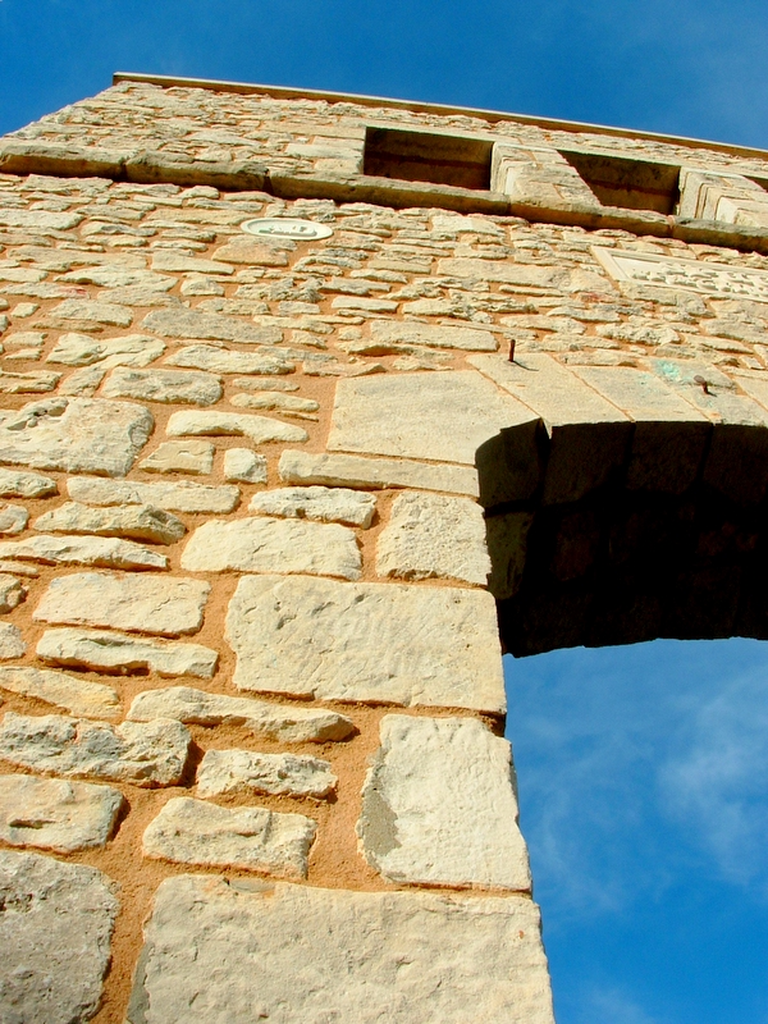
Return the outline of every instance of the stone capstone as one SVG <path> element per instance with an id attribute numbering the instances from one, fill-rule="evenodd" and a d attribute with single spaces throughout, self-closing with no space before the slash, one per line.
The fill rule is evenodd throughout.
<path id="1" fill-rule="evenodd" d="M 175 515 L 151 505 L 131 505 L 109 508 L 95 508 L 75 502 L 68 502 L 40 516 L 33 525 L 34 530 L 79 534 L 125 537 L 138 541 L 162 544 L 170 544 L 180 539 L 186 533 L 186 527 Z"/>
<path id="2" fill-rule="evenodd" d="M 46 629 L 37 645 L 36 653 L 44 663 L 115 674 L 145 673 L 153 670 L 161 676 L 174 677 L 188 674 L 200 678 L 212 678 L 216 669 L 218 655 L 216 651 L 201 645 L 171 641 L 146 639 L 117 632 L 68 628 Z"/>
<path id="3" fill-rule="evenodd" d="M 376 500 L 373 495 L 343 488 L 331 488 L 319 486 L 307 486 L 275 489 L 257 494 L 251 500 L 249 511 L 289 518 L 304 518 L 326 522 L 336 522 L 352 526 L 369 527 L 375 511 Z"/>
<path id="4" fill-rule="evenodd" d="M 166 403 L 190 403 L 202 406 L 215 404 L 221 397 L 223 391 L 220 379 L 212 374 L 193 371 L 178 371 L 157 369 L 149 370 L 138 370 L 121 367 L 112 371 L 103 387 L 103 394 L 109 398 L 131 398 L 143 401 L 156 401 Z"/>
<path id="5" fill-rule="evenodd" d="M 120 705 L 117 692 L 111 687 L 53 670 L 43 670 L 30 666 L 0 666 L 0 689 L 36 698 L 66 710 L 76 717 L 104 718 L 111 719 L 120 717 Z"/>
<path id="6" fill-rule="evenodd" d="M 233 485 L 215 486 L 184 481 L 149 483 L 107 480 L 91 477 L 75 477 L 67 481 L 68 496 L 76 501 L 104 506 L 135 505 L 150 505 L 158 508 L 185 513 L 228 513 L 238 505 L 240 498 L 240 489 Z"/>
<path id="7" fill-rule="evenodd" d="M 321 798 L 326 796 L 334 790 L 338 781 L 329 762 L 314 757 L 289 754 L 266 754 L 237 749 L 225 750 L 209 750 L 204 756 L 197 774 L 197 792 L 200 797 L 211 797 L 234 793 L 252 793 Z"/>

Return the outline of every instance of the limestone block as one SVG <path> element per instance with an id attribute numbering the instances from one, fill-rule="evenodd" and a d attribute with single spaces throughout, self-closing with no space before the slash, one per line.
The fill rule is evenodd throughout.
<path id="1" fill-rule="evenodd" d="M 434 324 L 398 321 L 374 320 L 371 325 L 371 337 L 375 343 L 385 344 L 425 346 L 443 349 L 456 349 L 468 351 L 495 352 L 499 346 L 491 331 L 466 327 L 442 326 Z"/>
<path id="2" fill-rule="evenodd" d="M 473 371 L 456 371 L 443 374 L 424 372 L 338 381 L 328 448 L 334 451 L 356 452 L 459 463 L 474 466 L 477 447 L 504 428 L 536 418 L 527 407 L 501 392 L 494 384 Z"/>
<path id="3" fill-rule="evenodd" d="M 282 267 L 288 265 L 288 256 L 285 251 L 270 245 L 261 243 L 253 238 L 233 236 L 226 244 L 216 249 L 213 255 L 218 259 L 237 264 L 245 264 L 249 266 L 259 266 Z"/>
<path id="4" fill-rule="evenodd" d="M 113 719 L 121 716 L 120 702 L 116 691 L 111 687 L 53 670 L 42 670 L 29 666 L 0 666 L 0 690 L 31 696 L 66 710 L 76 717 Z"/>
<path id="5" fill-rule="evenodd" d="M 191 344 L 185 346 L 164 361 L 170 365 L 207 371 L 214 373 L 233 373 L 263 375 L 279 375 L 291 373 L 295 370 L 295 364 L 284 357 L 269 354 L 235 351 L 209 345 Z"/>
<path id="6" fill-rule="evenodd" d="M 85 218 L 85 214 L 70 212 L 56 212 L 41 210 L 30 210 L 10 208 L 3 208 L 0 212 L 0 224 L 6 227 L 15 227 L 44 232 L 68 230 L 80 224 Z"/>
<path id="7" fill-rule="evenodd" d="M 46 564 L 74 564 L 123 569 L 166 569 L 168 562 L 166 556 L 134 542 L 111 537 L 83 536 L 70 536 L 60 537 L 43 534 L 21 540 L 0 542 L 0 558 L 12 558 L 42 562 Z"/>
<path id="8" fill-rule="evenodd" d="M 123 795 L 112 787 L 18 775 L 0 775 L 0 839 L 11 846 L 29 846 L 66 853 L 84 849 L 104 846 L 112 833 L 117 816 L 123 803 Z"/>
<path id="9" fill-rule="evenodd" d="M 145 929 L 145 946 L 127 1016 L 129 1024 L 210 1024 L 217 1014 L 229 1021 L 249 1020 L 257 1014 L 275 1024 L 331 1019 L 342 1024 L 421 1024 L 438 1021 L 442 1024 L 554 1024 L 545 954 L 541 946 L 539 910 L 530 899 L 407 892 L 366 893 L 282 884 L 245 885 L 235 880 L 188 875 L 165 880 L 158 890 L 151 919 Z M 296 936 L 300 936 L 302 956 L 296 957 Z"/>
<path id="10" fill-rule="evenodd" d="M 25 394 L 44 393 L 53 391 L 61 378 L 61 374 L 49 371 L 34 371 L 26 373 L 16 373 L 5 371 L 0 371 L 0 394 Z"/>
<path id="11" fill-rule="evenodd" d="M 181 565 L 184 570 L 195 572 L 220 572 L 224 571 L 302 573 L 333 576 L 351 580 L 359 579 L 361 571 L 361 557 L 353 530 L 339 525 L 288 519 L 277 519 L 264 516 L 227 521 L 215 520 L 203 524 L 193 533 L 182 554 Z"/>
<path id="12" fill-rule="evenodd" d="M 34 530 L 80 534 L 126 537 L 134 540 L 155 543 L 170 544 L 182 538 L 187 528 L 175 515 L 150 505 L 130 505 L 102 508 L 95 508 L 75 502 L 68 502 L 39 517 L 33 525 Z"/>
<path id="13" fill-rule="evenodd" d="M 477 258 L 445 258 L 438 261 L 438 273 L 447 276 L 468 279 L 472 281 L 495 282 L 526 288 L 534 288 L 548 290 L 558 289 L 564 286 L 567 281 L 568 274 L 565 270 L 549 266 L 542 266 L 495 261 Z"/>
<path id="14" fill-rule="evenodd" d="M 311 419 L 318 419 L 313 414 L 318 411 L 320 405 L 317 401 L 275 391 L 265 391 L 258 394 L 235 393 L 231 399 L 231 405 L 242 408 L 272 410 L 295 416 Z"/>
<path id="15" fill-rule="evenodd" d="M 16 534 L 22 532 L 26 526 L 29 519 L 29 513 L 25 508 L 18 506 L 8 504 L 4 505 L 0 505 L 0 534 Z"/>
<path id="16" fill-rule="evenodd" d="M 356 730 L 350 718 L 338 713 L 323 709 L 279 705 L 250 699 L 211 693 L 188 687 L 171 687 L 141 692 L 134 699 L 128 714 L 129 720 L 146 721 L 158 718 L 173 718 L 188 724 L 215 725 L 221 724 L 242 726 L 252 732 L 257 739 L 267 739 L 293 743 L 338 741 L 348 737 Z"/>
<path id="17" fill-rule="evenodd" d="M 0 947 L 4 951 L 0 968 L 0 1015 L 11 1024 L 84 1024 L 96 1014 L 101 999 L 102 983 L 109 966 L 112 929 L 119 909 L 114 883 L 97 869 L 83 865 L 62 863 L 52 858 L 22 852 L 0 851 L 0 901 L 6 910 L 0 917 Z"/>
<path id="18" fill-rule="evenodd" d="M 178 784 L 186 764 L 191 737 L 186 727 L 176 720 L 155 720 L 147 723 L 127 722 L 115 727 L 104 722 L 53 715 L 30 717 L 7 712 L 0 728 L 0 756 L 11 763 L 37 771 L 69 776 L 87 775 L 102 779 L 132 783 L 146 788 Z"/>
<path id="19" fill-rule="evenodd" d="M 210 750 L 205 753 L 197 774 L 197 794 L 202 797 L 211 797 L 234 793 L 252 793 L 321 798 L 326 796 L 334 790 L 338 781 L 329 762 L 314 757 L 289 754 L 266 754 L 237 749 L 229 750 Z"/>
<path id="20" fill-rule="evenodd" d="M 91 397 L 95 394 L 107 371 L 106 367 L 98 365 L 92 366 L 86 366 L 68 375 L 60 385 L 58 391 L 60 395 L 79 397 Z"/>
<path id="21" fill-rule="evenodd" d="M 278 468 L 281 480 L 291 484 L 312 484 L 353 487 L 365 489 L 386 489 L 396 487 L 411 487 L 478 496 L 478 473 L 472 468 L 464 466 L 437 465 L 401 459 L 368 458 L 359 456 L 308 453 L 288 450 L 281 455 Z"/>
<path id="22" fill-rule="evenodd" d="M 267 461 L 265 457 L 245 448 L 232 448 L 226 450 L 224 454 L 224 478 L 229 481 L 239 481 L 249 483 L 267 483 Z"/>
<path id="23" fill-rule="evenodd" d="M 212 678 L 219 658 L 217 652 L 201 645 L 139 638 L 122 633 L 71 628 L 46 629 L 37 645 L 36 653 L 44 663 L 117 674 L 156 672 L 161 676 L 174 677 L 187 674 L 202 678 Z"/>
<path id="24" fill-rule="evenodd" d="M 471 708 L 494 712 L 503 711 L 505 704 L 495 604 L 489 593 L 453 588 L 422 588 L 391 584 L 353 584 L 301 577 L 251 576 L 241 579 L 228 609 L 225 637 L 238 656 L 234 679 L 238 689 L 328 699 Z"/>
<path id="25" fill-rule="evenodd" d="M 60 336 L 55 346 L 47 357 L 45 361 L 72 366 L 85 366 L 97 363 L 104 368 L 124 366 L 135 367 L 145 366 L 164 354 L 166 345 L 158 339 L 144 335 L 130 335 L 108 339 L 103 339 L 77 333 L 68 333 Z"/>
<path id="26" fill-rule="evenodd" d="M 357 828 L 362 850 L 368 862 L 390 881 L 463 886 L 479 885 L 523 891 L 530 889 L 531 881 L 525 844 L 517 825 L 518 811 L 514 787 L 510 744 L 494 735 L 479 720 L 455 718 L 435 719 L 388 715 L 381 722 L 381 742 L 365 781 L 361 817 Z"/>
<path id="27" fill-rule="evenodd" d="M 203 411 L 186 410 L 173 413 L 167 425 L 167 433 L 172 436 L 219 435 L 247 436 L 256 444 L 273 441 L 300 442 L 308 441 L 308 434 L 302 428 L 263 416 L 207 410 Z"/>
<path id="28" fill-rule="evenodd" d="M 485 541 L 485 525 L 481 507 L 468 498 L 409 492 L 397 496 L 392 507 L 390 521 L 378 538 L 376 569 L 380 576 L 415 580 L 435 577 L 448 578 L 485 586 L 491 567 Z"/>
<path id="29" fill-rule="evenodd" d="M 104 325 L 120 327 L 128 327 L 133 321 L 133 312 L 128 306 L 88 299 L 72 298 L 65 299 L 52 309 L 40 323 L 48 327 L 68 329 L 74 321 L 87 327 L 100 327 Z"/>
<path id="30" fill-rule="evenodd" d="M 259 493 L 252 498 L 248 510 L 275 516 L 294 518 L 304 518 L 326 522 L 334 522 L 366 528 L 370 526 L 375 510 L 376 498 L 372 495 L 344 488 L 330 488 L 318 486 L 281 488 Z"/>
<path id="31" fill-rule="evenodd" d="M 152 270 L 179 273 L 231 275 L 235 268 L 231 265 L 219 261 L 187 256 L 173 251 L 155 250 L 152 261 Z"/>
<path id="32" fill-rule="evenodd" d="M 222 396 L 222 387 L 220 378 L 213 374 L 197 371 L 178 371 L 158 369 L 150 370 L 136 370 L 120 366 L 112 371 L 104 385 L 103 394 L 111 399 L 125 397 L 145 401 L 156 401 L 166 403 L 189 403 L 201 406 L 214 405 Z"/>
<path id="33" fill-rule="evenodd" d="M 139 468 L 146 472 L 199 474 L 206 475 L 212 473 L 215 447 L 211 442 L 189 439 L 184 441 L 163 442 L 148 456 L 139 463 Z"/>
<path id="34" fill-rule="evenodd" d="M 107 480 L 91 477 L 77 477 L 67 480 L 68 495 L 76 501 L 104 506 L 135 505 L 150 505 L 157 508 L 187 513 L 228 513 L 238 505 L 240 498 L 240 488 L 231 485 L 215 486 L 182 481 L 172 482 L 147 483 Z"/>
<path id="35" fill-rule="evenodd" d="M 207 313 L 188 308 L 180 304 L 175 306 L 153 310 L 144 318 L 142 325 L 145 329 L 164 337 L 187 339 L 218 340 L 261 345 L 279 344 L 282 340 L 282 329 L 278 327 L 258 326 L 238 318 L 214 313 Z"/>
<path id="36" fill-rule="evenodd" d="M 6 573 L 0 573 L 0 613 L 6 613 L 11 611 L 26 599 L 27 592 L 20 580 L 16 577 Z"/>
<path id="37" fill-rule="evenodd" d="M 62 470 L 68 472 L 90 472 L 112 476 L 124 476 L 132 466 L 137 455 L 151 434 L 155 422 L 148 410 L 135 404 L 94 399 L 57 397 L 26 404 L 19 410 L 0 414 L 0 462 L 17 463 L 35 468 Z"/>
<path id="38" fill-rule="evenodd" d="M 176 283 L 176 279 L 172 276 L 157 274 L 149 270 L 111 265 L 101 265 L 81 268 L 68 272 L 57 279 L 63 283 L 94 284 L 104 288 L 120 288 L 132 286 L 137 286 L 152 292 L 167 293 Z"/>
<path id="39" fill-rule="evenodd" d="M 54 479 L 38 474 L 1 468 L 0 473 L 0 497 L 21 497 L 28 498 L 47 497 L 58 493 L 58 487 Z"/>
<path id="40" fill-rule="evenodd" d="M 203 613 L 210 591 L 210 584 L 202 580 L 152 575 L 139 575 L 99 572 L 95 573 L 77 573 L 53 578 L 33 615 L 34 620 L 56 624 L 85 625 L 171 636 L 197 632 L 202 625 Z"/>
<path id="41" fill-rule="evenodd" d="M 18 627 L 10 623 L 0 623 L 0 660 L 9 660 L 20 657 L 26 652 L 27 646 Z"/>
<path id="42" fill-rule="evenodd" d="M 143 851 L 146 856 L 180 863 L 254 870 L 283 878 L 296 879 L 306 878 L 308 853 L 316 832 L 316 823 L 303 815 L 276 813 L 260 807 L 241 808 L 233 810 L 190 798 L 179 797 L 169 800 L 145 831 L 143 839 Z"/>

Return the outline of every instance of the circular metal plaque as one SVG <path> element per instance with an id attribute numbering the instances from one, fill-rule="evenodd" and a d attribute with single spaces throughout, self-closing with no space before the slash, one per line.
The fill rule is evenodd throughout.
<path id="1" fill-rule="evenodd" d="M 253 235 L 286 238 L 297 240 L 315 240 L 330 237 L 333 233 L 331 228 L 323 224 L 301 219 L 279 218 L 257 218 L 243 222 L 241 226 L 244 231 Z"/>

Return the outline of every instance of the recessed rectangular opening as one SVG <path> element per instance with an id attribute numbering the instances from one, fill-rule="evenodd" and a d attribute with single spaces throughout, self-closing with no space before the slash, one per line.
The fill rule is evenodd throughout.
<path id="1" fill-rule="evenodd" d="M 560 151 L 562 155 L 577 172 L 602 205 L 641 210 L 649 210 L 664 214 L 674 214 L 679 201 L 679 167 L 635 160 L 628 158 L 578 152 Z"/>
<path id="2" fill-rule="evenodd" d="M 492 142 L 469 138 L 386 128 L 369 127 L 366 131 L 363 174 L 409 181 L 419 181 L 478 190 L 490 190 Z"/>

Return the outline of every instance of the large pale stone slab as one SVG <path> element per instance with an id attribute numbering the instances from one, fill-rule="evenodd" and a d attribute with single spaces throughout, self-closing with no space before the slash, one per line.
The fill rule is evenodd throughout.
<path id="1" fill-rule="evenodd" d="M 96 626 L 170 636 L 197 632 L 202 625 L 204 609 L 211 589 L 209 583 L 196 579 L 151 575 L 99 573 L 77 573 L 53 578 L 33 615 L 34 620 L 57 624 Z"/>
<path id="2" fill-rule="evenodd" d="M 438 348 L 493 352 L 499 347 L 493 334 L 487 330 L 401 321 L 375 320 L 371 325 L 371 338 L 376 342 L 387 345 L 425 346 Z"/>
<path id="3" fill-rule="evenodd" d="M 127 537 L 133 540 L 155 543 L 170 544 L 184 536 L 187 528 L 177 517 L 168 512 L 150 505 L 128 505 L 116 507 L 95 508 L 75 502 L 68 502 L 37 518 L 33 526 L 35 530 L 67 533 Z"/>
<path id="4" fill-rule="evenodd" d="M 188 438 L 182 441 L 172 441 L 164 442 L 139 463 L 139 468 L 147 472 L 200 474 L 205 475 L 212 473 L 215 450 L 215 446 L 209 442 Z"/>
<path id="5" fill-rule="evenodd" d="M 361 572 L 361 557 L 353 530 L 341 525 L 265 517 L 254 517 L 227 521 L 216 520 L 205 523 L 193 533 L 182 554 L 181 563 L 183 569 L 195 572 L 219 572 L 223 571 L 305 573 L 338 577 L 350 580 L 358 579 Z"/>
<path id="6" fill-rule="evenodd" d="M 139 367 L 148 365 L 163 354 L 166 348 L 165 344 L 158 339 L 144 335 L 128 335 L 115 338 L 103 339 L 83 334 L 72 332 L 60 336 L 55 346 L 46 358 L 47 362 L 72 366 L 85 366 L 98 363 L 105 369 L 112 367 Z"/>
<path id="7" fill-rule="evenodd" d="M 148 410 L 136 404 L 95 399 L 57 397 L 27 404 L 20 410 L 3 413 L 0 419 L 0 461 L 20 464 L 42 469 L 54 469 L 69 472 L 90 472 L 112 476 L 125 476 L 152 432 L 154 421 Z"/>
<path id="8" fill-rule="evenodd" d="M 25 716 L 7 712 L 0 727 L 0 756 L 11 763 L 37 771 L 69 776 L 86 775 L 101 779 L 131 783 L 145 787 L 164 786 L 178 784 L 186 764 L 191 737 L 186 727 L 176 720 L 158 720 L 142 723 L 128 721 L 116 727 L 107 723 L 56 715 L 38 716 Z"/>
<path id="9" fill-rule="evenodd" d="M 186 436 L 207 435 L 211 436 L 228 435 L 249 437 L 254 443 L 263 443 L 272 441 L 301 442 L 308 440 L 308 433 L 300 427 L 267 417 L 253 414 L 230 413 L 223 411 L 208 410 L 204 411 L 185 410 L 172 414 L 167 426 L 167 433 L 172 436 Z"/>
<path id="10" fill-rule="evenodd" d="M 107 786 L 50 779 L 43 779 L 22 775 L 1 775 L 0 780 L 0 839 L 11 846 L 29 846 L 66 853 L 84 849 L 104 846 L 111 834 L 118 814 L 123 803 L 123 796 L 119 791 Z"/>
<path id="11" fill-rule="evenodd" d="M 554 1024 L 546 960 L 541 944 L 539 910 L 530 899 L 407 892 L 365 893 L 282 884 L 243 885 L 235 880 L 188 875 L 164 881 L 158 891 L 128 1013 L 128 1024 L 208 1024 L 218 1016 L 227 1021 L 250 1021 L 256 1011 L 271 1024 L 332 1020 L 341 1024 L 438 1024 Z M 296 936 L 300 936 L 302 954 L 298 957 Z"/>
<path id="12" fill-rule="evenodd" d="M 149 505 L 162 509 L 188 513 L 228 513 L 238 505 L 240 498 L 240 489 L 233 485 L 214 486 L 183 481 L 150 483 L 107 480 L 91 477 L 74 477 L 67 481 L 68 495 L 76 501 L 103 506 L 138 505 Z"/>
<path id="13" fill-rule="evenodd" d="M 510 744 L 491 733 L 483 723 L 472 719 L 435 719 L 388 715 L 381 722 L 381 746 L 375 755 L 364 786 L 362 811 L 357 831 L 367 861 L 389 880 L 410 883 L 506 888 L 521 891 L 530 889 L 531 881 L 525 844 L 517 824 L 518 810 L 515 794 Z"/>
<path id="14" fill-rule="evenodd" d="M 10 623 L 0 623 L 0 660 L 9 660 L 20 657 L 26 652 L 27 646 L 18 627 Z"/>
<path id="15" fill-rule="evenodd" d="M 250 511 L 288 518 L 304 518 L 326 522 L 337 522 L 352 526 L 369 527 L 375 511 L 376 498 L 372 495 L 349 489 L 310 486 L 302 487 L 281 488 L 259 493 L 253 497 L 249 506 Z"/>
<path id="16" fill-rule="evenodd" d="M 136 543 L 112 537 L 82 536 L 56 536 L 41 534 L 20 540 L 0 542 L 0 558 L 9 558 L 36 561 L 48 564 L 75 564 L 124 569 L 166 569 L 168 562 L 166 556 Z"/>
<path id="17" fill-rule="evenodd" d="M 6 498 L 11 497 L 21 497 L 28 498 L 47 497 L 58 493 L 58 487 L 55 480 L 40 474 L 6 469 L 2 468 L 0 472 L 0 497 Z"/>
<path id="18" fill-rule="evenodd" d="M 376 570 L 379 575 L 413 580 L 434 577 L 451 578 L 485 586 L 491 567 L 485 541 L 485 524 L 480 506 L 468 498 L 409 492 L 397 496 L 392 507 L 390 521 L 378 538 Z"/>
<path id="19" fill-rule="evenodd" d="M 52 309 L 41 322 L 50 327 L 70 327 L 74 321 L 86 329 L 99 328 L 103 325 L 122 327 L 128 327 L 133 321 L 133 312 L 129 307 L 119 304 L 90 299 L 74 298 L 66 298 Z"/>
<path id="20" fill-rule="evenodd" d="M 200 797 L 211 797 L 234 793 L 252 793 L 320 798 L 325 797 L 335 789 L 338 781 L 329 762 L 314 757 L 289 754 L 267 754 L 238 749 L 226 750 L 208 750 L 203 759 L 197 773 L 197 792 Z"/>
<path id="21" fill-rule="evenodd" d="M 276 813 L 260 807 L 230 809 L 190 798 L 179 797 L 169 800 L 143 834 L 143 851 L 146 856 L 182 863 L 253 870 L 291 879 L 307 878 L 307 858 L 317 827 L 313 820 L 303 815 Z"/>
<path id="22" fill-rule="evenodd" d="M 295 364 L 283 357 L 255 352 L 247 352 L 235 351 L 209 345 L 198 344 L 186 346 L 165 360 L 167 364 L 180 367 L 190 368 L 217 373 L 227 373 L 280 375 L 291 373 L 295 370 Z"/>
<path id="23" fill-rule="evenodd" d="M 0 904 L 5 908 L 0 917 L 0 947 L 3 951 L 0 967 L 0 1017 L 9 1024 L 84 1024 L 95 1016 L 101 999 L 102 983 L 110 963 L 110 943 L 114 922 L 119 909 L 114 883 L 97 869 L 83 865 L 62 863 L 52 858 L 22 852 L 0 851 Z"/>
<path id="24" fill-rule="evenodd" d="M 147 401 L 156 401 L 166 403 L 189 403 L 202 406 L 215 404 L 221 397 L 222 393 L 221 381 L 216 375 L 198 371 L 178 371 L 158 369 L 150 370 L 137 370 L 121 367 L 112 371 L 102 388 L 102 393 L 108 398 L 120 398 L 124 397 Z"/>
<path id="25" fill-rule="evenodd" d="M 429 464 L 400 459 L 370 458 L 359 456 L 289 451 L 282 452 L 278 468 L 281 480 L 293 484 L 315 484 L 331 486 L 344 486 L 365 489 L 385 489 L 397 487 L 412 487 L 477 496 L 479 492 L 477 470 L 466 466 Z"/>
<path id="26" fill-rule="evenodd" d="M 258 326 L 235 317 L 212 313 L 205 313 L 179 305 L 171 307 L 152 310 L 145 318 L 142 324 L 144 328 L 164 337 L 187 339 L 219 340 L 262 345 L 278 344 L 282 339 L 282 329 L 278 327 Z"/>
<path id="27" fill-rule="evenodd" d="M 328 448 L 332 450 L 427 459 L 473 465 L 477 448 L 502 428 L 530 421 L 534 417 L 528 408 L 503 393 L 492 383 L 473 370 L 438 374 L 426 372 L 339 380 L 337 388 Z"/>
<path id="28" fill-rule="evenodd" d="M 217 652 L 203 645 L 146 639 L 110 631 L 82 630 L 71 627 L 45 630 L 37 645 L 36 654 L 45 663 L 117 674 L 156 672 L 161 676 L 174 677 L 187 674 L 201 678 L 212 678 L 218 659 Z"/>
<path id="29" fill-rule="evenodd" d="M 66 710 L 76 717 L 85 717 L 110 719 L 119 718 L 121 712 L 119 699 L 115 690 L 111 687 L 53 670 L 40 669 L 30 666 L 0 666 L 0 689 L 37 698 Z"/>
<path id="30" fill-rule="evenodd" d="M 211 693 L 188 687 L 171 687 L 162 689 L 144 691 L 135 697 L 128 714 L 131 720 L 146 721 L 158 718 L 173 718 L 188 724 L 213 725 L 239 725 L 251 731 L 256 738 L 294 743 L 338 741 L 346 738 L 354 732 L 353 722 L 348 717 L 329 710 L 282 705 L 244 698 Z"/>
<path id="31" fill-rule="evenodd" d="M 489 593 L 453 588 L 421 588 L 394 584 L 342 583 L 305 577 L 251 576 L 241 579 L 229 606 L 225 635 L 238 657 L 234 680 L 239 689 L 327 699 L 394 702 L 399 704 L 474 708 L 494 712 L 503 711 L 505 703 L 495 604 Z"/>

